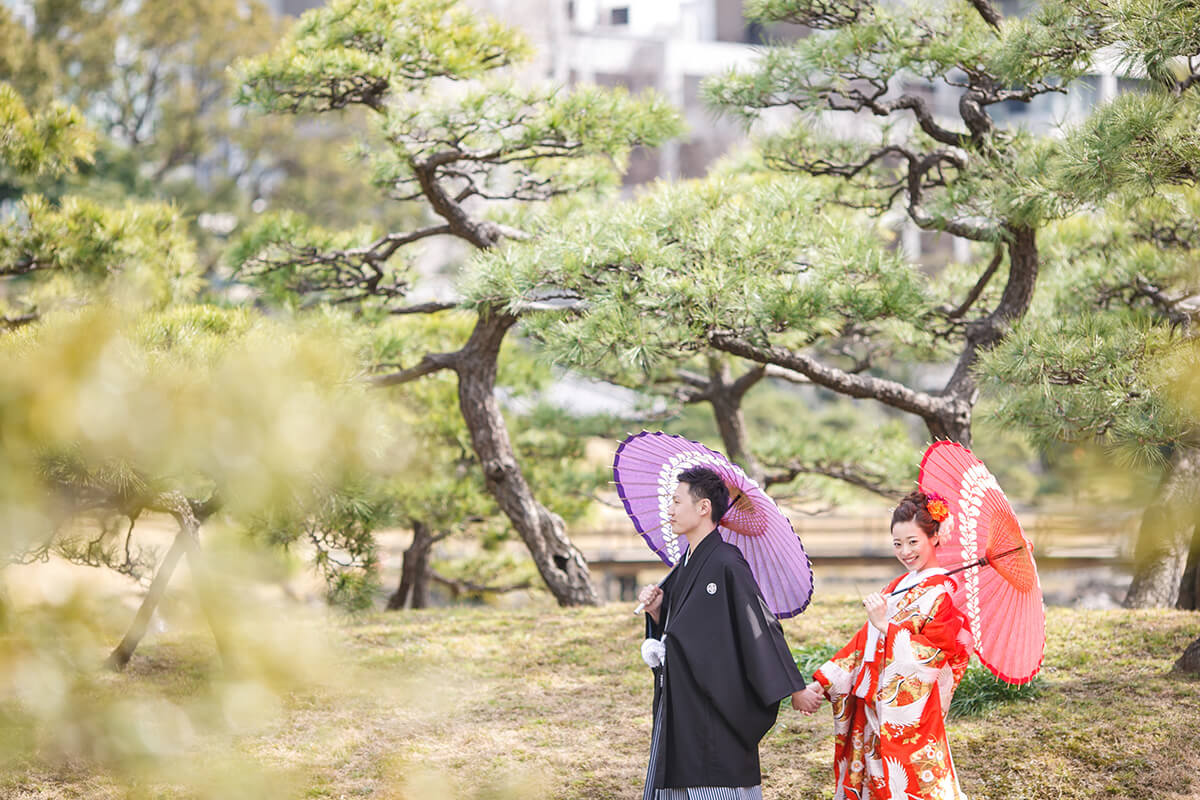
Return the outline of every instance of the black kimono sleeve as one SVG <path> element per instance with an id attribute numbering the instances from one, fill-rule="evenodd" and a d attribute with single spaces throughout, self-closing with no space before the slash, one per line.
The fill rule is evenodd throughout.
<path id="1" fill-rule="evenodd" d="M 733 558 L 726 558 L 713 576 L 722 578 L 724 604 L 699 623 L 707 628 L 703 641 L 686 648 L 685 663 L 695 682 L 734 735 L 747 747 L 755 747 L 776 721 L 779 702 L 793 692 L 804 688 L 806 684 L 789 652 L 780 624 L 761 599 L 748 565 L 738 552 Z M 676 675 L 678 670 L 671 668 L 671 674 Z"/>
<path id="2" fill-rule="evenodd" d="M 659 611 L 659 619 L 656 623 L 649 613 L 645 613 L 646 627 L 646 638 L 661 639 L 667 616 L 668 604 L 670 600 L 670 593 L 675 582 L 677 572 L 673 569 L 659 585 L 663 592 L 663 601 Z"/>
<path id="3" fill-rule="evenodd" d="M 726 567 L 730 592 L 731 611 L 739 651 L 742 655 L 745 676 L 761 703 L 773 705 L 797 691 L 804 689 L 806 685 L 787 646 L 781 625 L 761 596 L 748 565 L 743 559 Z"/>
<path id="4" fill-rule="evenodd" d="M 776 719 L 779 702 L 793 692 L 804 688 L 806 684 L 789 652 L 780 624 L 762 600 L 748 565 L 740 557 L 724 566 L 732 650 L 736 654 L 740 675 L 713 675 L 707 682 L 715 708 L 748 741 L 756 742 L 770 730 Z M 716 668 L 722 661 L 715 659 L 708 663 Z"/>

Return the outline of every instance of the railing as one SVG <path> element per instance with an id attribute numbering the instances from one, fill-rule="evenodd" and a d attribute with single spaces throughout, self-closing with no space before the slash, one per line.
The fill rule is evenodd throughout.
<path id="1" fill-rule="evenodd" d="M 1100 564 L 1128 565 L 1138 521 L 1134 515 L 1111 514 L 1100 516 L 1024 512 L 1019 514 L 1025 531 L 1034 545 L 1035 558 L 1046 566 Z M 793 524 L 813 562 L 850 563 L 889 561 L 894 558 L 886 530 L 886 520 L 873 516 L 829 516 L 794 520 Z M 633 528 L 572 532 L 572 540 L 584 554 L 592 569 L 627 574 L 654 568 L 662 563 L 647 547 Z"/>
<path id="2" fill-rule="evenodd" d="M 1067 605 L 1077 602 L 1081 591 L 1096 592 L 1096 583 L 1112 597 L 1120 596 L 1127 581 L 1119 576 L 1128 574 L 1138 519 L 1136 515 L 1116 513 L 1103 515 L 1019 512 L 1020 520 L 1033 545 L 1048 602 Z M 799 518 L 792 522 L 810 557 L 823 590 L 862 591 L 889 576 L 896 565 L 886 527 L 886 518 L 878 515 L 843 515 Z M 633 602 L 639 585 L 660 579 L 667 569 L 631 527 L 572 532 L 572 540 L 586 556 L 596 585 L 605 600 Z"/>

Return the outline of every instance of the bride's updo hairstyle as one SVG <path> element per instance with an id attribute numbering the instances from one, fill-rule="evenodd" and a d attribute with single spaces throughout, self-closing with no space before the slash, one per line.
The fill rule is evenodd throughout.
<path id="1" fill-rule="evenodd" d="M 891 529 L 898 523 L 913 521 L 929 538 L 939 531 L 941 520 L 945 519 L 947 515 L 945 504 L 937 495 L 928 495 L 918 490 L 910 493 L 902 499 L 898 506 L 893 511 L 891 522 Z"/>

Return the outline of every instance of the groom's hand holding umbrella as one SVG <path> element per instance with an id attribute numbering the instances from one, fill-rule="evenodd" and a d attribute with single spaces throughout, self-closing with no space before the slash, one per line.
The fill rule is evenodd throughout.
<path id="1" fill-rule="evenodd" d="M 639 595 L 639 608 L 643 610 L 651 616 L 656 624 L 659 620 L 659 612 L 661 608 L 663 597 L 663 593 L 662 589 L 655 585 L 648 585 L 642 589 Z"/>

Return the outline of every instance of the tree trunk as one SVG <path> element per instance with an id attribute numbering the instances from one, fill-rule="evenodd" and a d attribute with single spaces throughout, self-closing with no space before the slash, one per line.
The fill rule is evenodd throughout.
<path id="1" fill-rule="evenodd" d="M 236 671 L 237 663 L 226 623 L 227 614 L 231 612 L 225 594 L 218 592 L 204 554 L 199 545 L 199 522 L 191 507 L 181 495 L 174 493 L 178 499 L 175 515 L 188 534 L 183 539 L 192 579 L 200 606 L 212 632 L 215 644 L 225 670 L 231 673 Z"/>
<path id="2" fill-rule="evenodd" d="M 412 520 L 413 539 L 409 548 L 405 551 L 400 582 L 398 588 L 391 596 L 387 604 L 387 610 L 414 609 L 428 607 L 428 589 L 431 577 L 429 563 L 434 538 L 428 525 L 420 520 Z"/>
<path id="3" fill-rule="evenodd" d="M 1193 529 L 1190 549 L 1182 578 L 1176 607 L 1183 610 L 1200 610 L 1200 519 Z"/>
<path id="4" fill-rule="evenodd" d="M 1027 227 L 1010 227 L 1007 245 L 1009 260 L 1009 273 L 1000 301 L 987 317 L 968 323 L 963 349 L 954 371 L 941 396 L 946 403 L 937 415 L 924 417 L 933 439 L 951 439 L 969 447 L 971 442 L 971 421 L 978 391 L 974 370 L 980 354 L 996 346 L 1008 333 L 1013 325 L 1025 315 L 1031 303 L 1040 268 L 1040 260 L 1035 229 Z"/>
<path id="5" fill-rule="evenodd" d="M 483 469 L 487 488 L 525 543 L 546 585 L 561 606 L 596 605 L 599 601 L 584 558 L 568 539 L 562 519 L 538 502 L 520 470 L 494 390 L 499 349 L 505 335 L 517 320 L 499 309 L 481 309 L 471 337 L 456 360 L 460 409 L 470 434 L 473 448 Z"/>
<path id="6" fill-rule="evenodd" d="M 973 389 L 969 397 L 958 401 L 948 398 L 940 405 L 939 414 L 923 417 L 932 440 L 948 440 L 957 442 L 966 447 L 971 447 L 973 408 L 977 393 Z"/>
<path id="7" fill-rule="evenodd" d="M 706 396 L 712 408 L 715 420 L 728 458 L 743 468 L 747 475 L 761 485 L 765 477 L 764 471 L 749 449 L 742 402 L 749 385 L 744 387 L 732 379 L 731 369 L 724 359 L 712 357 L 709 361 L 710 384 Z M 761 366 L 746 375 L 756 374 L 760 377 L 766 373 Z"/>
<path id="8" fill-rule="evenodd" d="M 1200 675 L 1200 638 L 1198 638 L 1190 644 L 1173 666 L 1173 671 Z"/>
<path id="9" fill-rule="evenodd" d="M 711 403 L 716 423 L 728 458 L 743 468 L 747 475 L 760 484 L 764 478 L 764 472 L 757 460 L 751 453 L 748 447 L 744 416 L 739 399 L 732 398 L 727 395 L 714 394 Z"/>
<path id="10" fill-rule="evenodd" d="M 184 555 L 188 555 L 193 578 L 202 607 L 214 636 L 218 650 L 227 669 L 232 667 L 233 653 L 228 644 L 221 618 L 218 614 L 216 594 L 209 585 L 207 572 L 198 543 L 200 523 L 197 511 L 181 492 L 168 492 L 156 497 L 154 502 L 147 507 L 171 513 L 181 527 L 159 567 L 148 591 L 126 634 L 106 660 L 105 666 L 118 672 L 125 667 L 145 634 L 153 614 L 161 600 L 178 563 Z M 201 508 L 200 513 L 211 513 L 212 509 Z M 215 510 L 217 500 L 213 498 L 212 503 Z"/>
<path id="11" fill-rule="evenodd" d="M 120 672 L 127 664 L 145 634 L 153 614 L 163 596 L 175 569 L 187 549 L 184 539 L 190 534 L 181 527 L 166 555 L 157 570 L 145 597 L 123 639 L 106 660 L 105 667 Z"/>
<path id="12" fill-rule="evenodd" d="M 1180 448 L 1174 455 L 1170 468 L 1153 500 L 1143 515 L 1134 554 L 1135 560 L 1133 580 L 1124 602 L 1126 608 L 1170 608 L 1176 605 L 1196 526 L 1198 489 L 1200 485 L 1200 450 Z"/>

